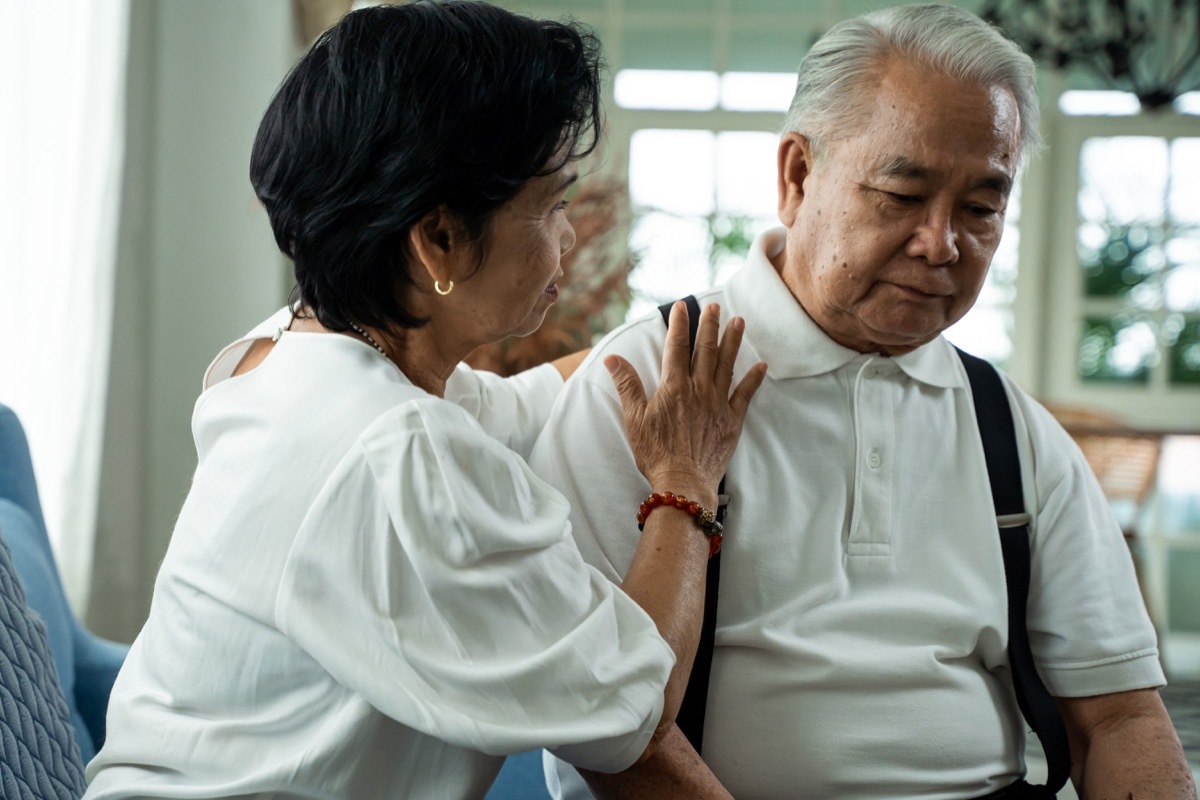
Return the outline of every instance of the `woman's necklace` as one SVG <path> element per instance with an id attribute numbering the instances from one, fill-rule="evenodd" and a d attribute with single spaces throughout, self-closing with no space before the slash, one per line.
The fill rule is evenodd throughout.
<path id="1" fill-rule="evenodd" d="M 358 334 L 362 337 L 382 355 L 386 358 L 388 357 L 386 352 L 378 342 L 361 327 L 353 322 L 349 322 L 350 327 Z"/>

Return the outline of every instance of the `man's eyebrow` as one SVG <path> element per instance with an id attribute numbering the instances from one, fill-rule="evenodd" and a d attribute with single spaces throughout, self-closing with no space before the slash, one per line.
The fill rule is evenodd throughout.
<path id="1" fill-rule="evenodd" d="M 993 190 L 1006 197 L 1010 194 L 1013 186 L 1013 180 L 1008 176 L 1001 174 L 987 177 L 978 184 L 979 188 L 983 188 Z"/>
<path id="2" fill-rule="evenodd" d="M 889 157 L 877 168 L 876 173 L 879 177 L 892 178 L 921 179 L 928 179 L 934 176 L 934 170 L 907 157 L 898 155 Z M 978 188 L 992 190 L 1006 196 L 1010 193 L 1013 185 L 1012 178 L 1002 173 L 996 173 L 985 177 L 976 184 L 974 188 Z"/>
<path id="3" fill-rule="evenodd" d="M 891 156 L 881 163 L 876 172 L 881 177 L 918 178 L 927 178 L 931 176 L 933 171 L 929 168 L 914 161 L 904 156 Z"/>

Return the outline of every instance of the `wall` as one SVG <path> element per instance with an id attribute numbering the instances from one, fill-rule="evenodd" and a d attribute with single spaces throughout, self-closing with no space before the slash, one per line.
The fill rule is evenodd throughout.
<path id="1" fill-rule="evenodd" d="M 290 281 L 247 177 L 250 149 L 260 116 L 296 55 L 289 0 L 206 0 L 202 3 L 132 0 L 127 113 L 128 141 L 117 269 L 117 290 L 94 581 L 88 621 L 97 632 L 128 641 L 145 618 L 153 578 L 195 466 L 189 416 L 206 366 L 221 347 L 283 304 Z"/>

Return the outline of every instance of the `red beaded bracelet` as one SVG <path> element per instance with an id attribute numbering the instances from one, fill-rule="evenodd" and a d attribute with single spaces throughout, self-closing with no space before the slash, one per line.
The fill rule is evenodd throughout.
<path id="1" fill-rule="evenodd" d="M 680 509 L 692 516 L 696 524 L 709 538 L 709 558 L 720 551 L 723 540 L 723 526 L 716 518 L 715 513 L 682 495 L 675 495 L 669 492 L 659 493 L 654 492 L 640 505 L 637 516 L 638 530 L 643 530 L 646 519 L 653 510 L 661 506 L 672 506 Z"/>

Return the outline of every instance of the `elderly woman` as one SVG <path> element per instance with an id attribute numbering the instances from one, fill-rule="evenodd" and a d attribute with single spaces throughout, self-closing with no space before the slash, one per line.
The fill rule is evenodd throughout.
<path id="1" fill-rule="evenodd" d="M 698 632 L 715 492 L 764 369 L 730 387 L 742 323 L 734 319 L 718 342 L 718 308 L 704 309 L 691 361 L 684 309 L 675 309 L 661 387 L 648 399 L 628 362 L 610 363 L 639 467 L 657 491 L 692 498 L 647 508 L 641 548 L 623 588 L 614 587 L 583 562 L 571 538 L 565 499 L 531 473 L 523 459 L 563 378 L 549 365 L 509 381 L 472 372 L 459 363 L 477 345 L 534 331 L 557 296 L 561 256 L 575 240 L 563 210 L 579 157 L 595 147 L 598 121 L 598 57 L 594 39 L 570 26 L 526 19 L 478 2 L 417 3 L 355 11 L 319 40 L 288 76 L 265 114 L 254 148 L 250 175 L 283 251 L 294 261 L 297 284 L 290 306 L 224 350 L 210 367 L 192 422 L 200 461 L 154 590 L 151 613 L 112 692 L 106 745 L 89 767 L 89 797 L 467 798 L 483 796 L 507 754 L 543 745 L 589 770 L 621 771 L 649 753 L 678 710 Z M 633 525 L 639 497 L 614 510 L 611 525 Z M 578 447 L 603 448 L 615 443 L 580 440 Z"/>

